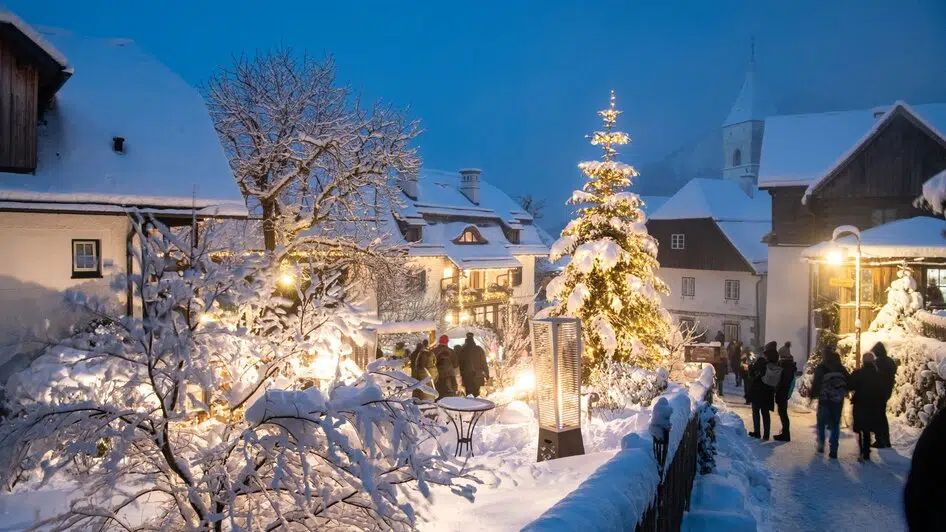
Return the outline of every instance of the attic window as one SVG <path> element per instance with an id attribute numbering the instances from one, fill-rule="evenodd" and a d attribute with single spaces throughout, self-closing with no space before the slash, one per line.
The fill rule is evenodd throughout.
<path id="1" fill-rule="evenodd" d="M 671 250 L 681 250 L 685 249 L 685 234 L 681 233 L 676 233 L 671 235 Z"/>
<path id="2" fill-rule="evenodd" d="M 118 153 L 124 153 L 124 146 L 125 138 L 120 136 L 116 136 L 112 138 L 113 144 L 113 150 Z"/>
<path id="3" fill-rule="evenodd" d="M 488 242 L 481 234 L 475 226 L 468 226 L 457 238 L 453 240 L 453 243 L 458 244 L 487 244 Z"/>
<path id="4" fill-rule="evenodd" d="M 507 235 L 509 242 L 516 245 L 520 244 L 520 230 L 516 229 L 510 229 Z"/>
<path id="5" fill-rule="evenodd" d="M 409 242 L 419 242 L 422 238 L 422 227 L 408 227 L 405 232 L 405 239 Z"/>

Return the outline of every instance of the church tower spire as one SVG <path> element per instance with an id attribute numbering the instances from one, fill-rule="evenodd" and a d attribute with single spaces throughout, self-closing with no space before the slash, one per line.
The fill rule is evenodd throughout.
<path id="1" fill-rule="evenodd" d="M 724 160 L 722 177 L 739 182 L 747 191 L 757 184 L 765 117 L 773 114 L 774 109 L 765 97 L 756 75 L 755 40 L 753 36 L 750 41 L 750 55 L 741 90 L 722 126 Z"/>

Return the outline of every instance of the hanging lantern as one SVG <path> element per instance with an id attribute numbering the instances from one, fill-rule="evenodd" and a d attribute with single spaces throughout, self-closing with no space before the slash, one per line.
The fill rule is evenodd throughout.
<path id="1" fill-rule="evenodd" d="M 584 454 L 580 425 L 581 409 L 581 328 L 579 319 L 567 318 L 534 319 L 531 327 L 535 372 L 535 390 L 538 406 L 539 436 L 537 461 Z"/>

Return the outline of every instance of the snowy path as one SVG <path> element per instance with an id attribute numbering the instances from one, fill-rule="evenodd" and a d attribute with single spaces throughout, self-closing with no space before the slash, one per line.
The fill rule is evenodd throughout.
<path id="1" fill-rule="evenodd" d="M 894 531 L 905 530 L 902 508 L 902 490 L 910 464 L 910 460 L 893 450 L 873 451 L 871 464 L 857 463 L 857 439 L 850 430 L 842 428 L 838 461 L 816 453 L 815 413 L 790 406 L 792 442 L 788 443 L 753 441 L 752 447 L 771 473 L 773 506 L 774 510 L 770 521 L 773 531 Z M 731 375 L 727 380 L 724 399 L 728 407 L 742 417 L 747 427 L 752 428 L 751 409 L 742 399 L 742 388 L 735 388 Z M 772 412 L 772 434 L 779 433 L 781 425 L 776 412 Z"/>

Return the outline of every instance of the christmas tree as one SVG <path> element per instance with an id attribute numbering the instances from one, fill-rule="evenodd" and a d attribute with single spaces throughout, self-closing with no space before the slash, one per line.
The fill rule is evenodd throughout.
<path id="1" fill-rule="evenodd" d="M 615 98 L 612 90 L 609 108 L 598 112 L 604 122 L 604 131 L 597 131 L 591 137 L 591 144 L 603 148 L 603 160 L 582 162 L 578 166 L 588 179 L 581 190 L 575 191 L 567 203 L 578 206 L 575 218 L 568 224 L 552 247 L 550 258 L 554 261 L 569 255 L 571 260 L 562 273 L 547 286 L 548 298 L 554 302 L 549 315 L 576 317 L 582 320 L 586 365 L 589 370 L 611 360 L 630 363 L 652 369 L 664 361 L 670 330 L 670 316 L 661 306 L 660 294 L 669 292 L 664 282 L 654 275 L 658 268 L 656 240 L 648 234 L 640 197 L 626 190 L 637 173 L 631 166 L 616 160 L 616 147 L 630 142 L 628 134 L 614 129 L 620 111 L 615 108 Z"/>

